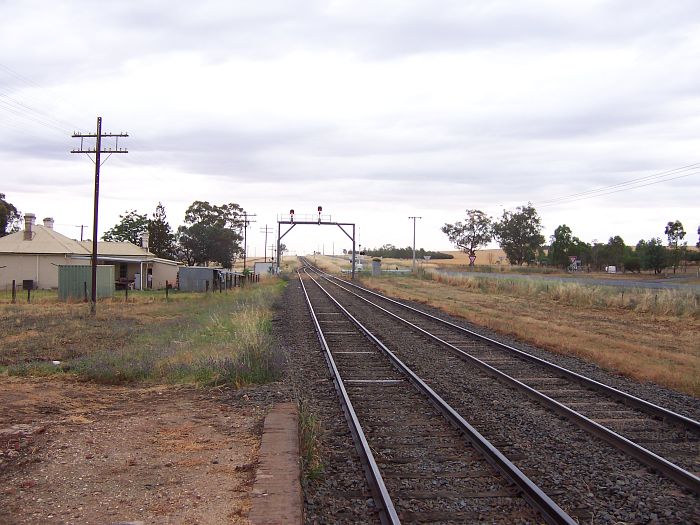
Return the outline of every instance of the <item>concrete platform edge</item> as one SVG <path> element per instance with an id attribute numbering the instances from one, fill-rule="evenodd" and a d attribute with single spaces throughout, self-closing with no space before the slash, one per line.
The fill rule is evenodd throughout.
<path id="1" fill-rule="evenodd" d="M 292 402 L 276 404 L 266 416 L 260 449 L 259 463 L 252 493 L 252 505 L 248 518 L 252 525 L 303 524 L 303 498 L 300 479 L 301 474 L 299 458 L 298 417 L 296 404 Z"/>

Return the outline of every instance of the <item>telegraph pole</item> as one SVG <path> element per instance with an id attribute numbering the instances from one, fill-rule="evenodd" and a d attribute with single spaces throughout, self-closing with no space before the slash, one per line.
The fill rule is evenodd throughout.
<path id="1" fill-rule="evenodd" d="M 416 219 L 422 219 L 422 217 L 416 216 L 409 216 L 408 218 L 413 220 L 413 255 L 412 270 L 414 274 L 416 270 L 416 245 L 415 241 L 416 233 Z"/>
<path id="2" fill-rule="evenodd" d="M 112 134 L 102 134 L 102 117 L 97 117 L 96 133 L 92 134 L 88 133 L 86 134 L 74 133 L 72 137 L 81 139 L 80 149 L 73 149 L 70 153 L 85 153 L 93 162 L 95 166 L 94 195 L 93 231 L 91 264 L 92 268 L 91 283 L 92 283 L 90 313 L 94 316 L 96 312 L 96 301 L 97 295 L 96 291 L 97 283 L 96 275 L 97 269 L 97 263 L 98 213 L 99 191 L 99 177 L 101 164 L 105 162 L 114 153 L 128 153 L 127 149 L 118 147 L 118 137 L 128 137 L 128 133 Z M 114 148 L 102 149 L 102 138 L 115 137 L 116 141 Z M 84 147 L 84 138 L 95 138 L 95 148 Z M 103 161 L 100 160 L 101 153 L 108 153 L 107 158 Z M 95 154 L 95 159 L 93 160 L 90 154 Z"/>
<path id="3" fill-rule="evenodd" d="M 270 227 L 266 224 L 264 228 L 260 230 L 261 233 L 265 233 L 265 241 L 264 248 L 265 246 L 264 257 L 264 262 L 266 262 L 267 246 L 268 233 L 273 233 L 274 229 Z"/>
<path id="4" fill-rule="evenodd" d="M 249 224 L 256 221 L 252 221 L 247 218 L 252 217 L 256 217 L 256 214 L 249 214 L 245 211 L 243 212 L 244 218 L 244 249 L 243 260 L 244 264 L 243 265 L 243 271 L 245 272 L 246 268 L 247 246 L 247 228 Z"/>

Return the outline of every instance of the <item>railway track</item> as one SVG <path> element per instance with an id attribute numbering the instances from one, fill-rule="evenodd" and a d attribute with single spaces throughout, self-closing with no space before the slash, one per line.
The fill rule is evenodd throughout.
<path id="1" fill-rule="evenodd" d="M 308 307 L 363 464 L 376 505 L 376 519 L 382 523 L 457 523 L 472 522 L 497 523 L 576 523 L 565 512 L 437 394 L 309 276 L 300 276 Z"/>
<path id="2" fill-rule="evenodd" d="M 546 361 L 390 298 L 315 270 L 347 295 L 361 301 L 394 318 L 408 328 L 441 345 L 448 351 L 505 383 L 513 386 L 590 433 L 616 447 L 696 494 L 700 496 L 700 422 L 646 401 Z"/>
<path id="3" fill-rule="evenodd" d="M 331 276 L 316 274 L 324 287 L 387 345 L 401 359 L 424 377 L 431 387 L 463 414 L 469 414 L 475 425 L 524 472 L 572 516 L 581 522 L 700 522 L 700 501 L 697 482 L 700 448 L 698 422 L 562 368 L 470 331 L 448 320 L 438 319 L 416 309 Z M 615 451 L 600 440 L 619 449 Z"/>

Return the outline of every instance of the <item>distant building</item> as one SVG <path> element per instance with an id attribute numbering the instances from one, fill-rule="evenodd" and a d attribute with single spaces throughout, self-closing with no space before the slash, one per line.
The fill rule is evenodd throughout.
<path id="1" fill-rule="evenodd" d="M 50 289 L 58 287 L 58 265 L 83 265 L 90 264 L 92 249 L 92 241 L 75 241 L 53 230 L 54 219 L 45 217 L 42 225 L 35 224 L 35 214 L 27 213 L 24 218 L 24 230 L 0 238 L 0 288 L 8 288 L 14 279 L 18 286 L 26 280 L 32 280 L 34 288 Z M 137 289 L 156 288 L 165 288 L 166 282 L 175 283 L 180 262 L 159 258 L 148 250 L 148 236 L 144 235 L 144 247 L 140 247 L 128 242 L 98 242 L 98 264 L 115 265 L 115 286 L 127 286 Z"/>

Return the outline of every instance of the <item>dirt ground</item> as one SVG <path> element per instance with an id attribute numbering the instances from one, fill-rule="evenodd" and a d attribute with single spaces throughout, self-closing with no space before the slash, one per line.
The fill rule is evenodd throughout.
<path id="1" fill-rule="evenodd" d="M 115 523 L 200 524 L 246 524 L 266 403 L 253 391 L 206 390 L 180 386 L 146 387 L 105 386 L 43 379 L 0 377 L 0 524 L 111 524 Z"/>

